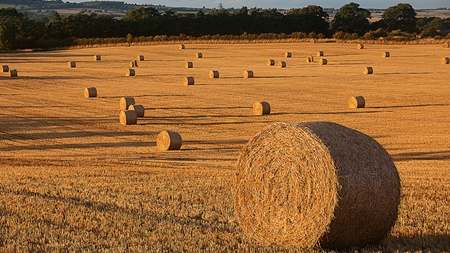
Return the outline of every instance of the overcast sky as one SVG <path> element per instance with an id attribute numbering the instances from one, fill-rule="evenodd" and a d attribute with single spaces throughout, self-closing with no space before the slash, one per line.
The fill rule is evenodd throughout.
<path id="1" fill-rule="evenodd" d="M 352 2 L 351 0 L 347 1 L 341 0 L 264 0 L 215 0 L 211 1 L 207 0 L 115 0 L 118 1 L 122 1 L 133 4 L 151 4 L 156 5 L 160 4 L 172 7 L 198 7 L 217 8 L 221 2 L 224 8 L 241 8 L 242 6 L 246 6 L 250 8 L 254 7 L 265 8 L 275 8 L 282 9 L 301 8 L 310 5 L 317 5 L 326 8 L 330 7 L 335 8 L 339 8 L 344 5 Z M 450 8 L 450 0 L 415 0 L 405 1 L 381 0 L 362 0 L 358 1 L 353 1 L 359 4 L 363 8 L 367 9 L 374 8 L 382 9 L 397 5 L 399 3 L 408 3 L 412 5 L 414 9 L 423 9 Z M 68 0 L 71 2 L 83 2 L 89 0 Z"/>

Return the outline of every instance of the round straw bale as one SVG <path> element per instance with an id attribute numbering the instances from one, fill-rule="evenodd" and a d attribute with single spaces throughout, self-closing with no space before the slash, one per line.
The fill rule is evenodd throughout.
<path id="1" fill-rule="evenodd" d="M 384 148 L 373 139 L 365 134 L 331 122 L 279 122 L 271 125 L 261 131 L 246 144 L 240 153 L 236 165 L 234 196 L 234 209 L 240 228 L 249 239 L 263 245 L 293 246 L 307 248 L 319 245 L 324 248 L 338 249 L 377 243 L 387 235 L 397 219 L 400 196 L 400 179 L 396 168 L 391 158 Z"/>
<path id="2" fill-rule="evenodd" d="M 12 69 L 10 70 L 9 71 L 10 77 L 17 77 L 18 75 L 18 73 L 16 69 Z"/>
<path id="3" fill-rule="evenodd" d="M 127 69 L 126 74 L 126 76 L 135 76 L 135 70 L 130 68 L 131 69 Z"/>
<path id="4" fill-rule="evenodd" d="M 193 68 L 193 62 L 186 62 L 185 64 L 185 68 Z"/>
<path id="5" fill-rule="evenodd" d="M 129 66 L 131 68 L 135 67 L 135 62 L 134 61 L 130 61 Z"/>
<path id="6" fill-rule="evenodd" d="M 320 57 L 320 56 L 324 56 L 324 52 L 322 51 L 318 51 L 316 55 Z"/>
<path id="7" fill-rule="evenodd" d="M 285 57 L 287 58 L 291 58 L 292 57 L 292 53 L 290 52 L 285 52 Z"/>
<path id="8" fill-rule="evenodd" d="M 254 76 L 254 74 L 252 70 L 247 70 L 245 71 L 244 72 L 244 78 L 253 78 Z"/>
<path id="9" fill-rule="evenodd" d="M 120 124 L 124 125 L 128 125 L 137 124 L 137 115 L 136 111 L 132 110 L 122 110 L 120 113 L 119 118 Z"/>
<path id="10" fill-rule="evenodd" d="M 135 99 L 132 97 L 124 97 L 120 98 L 120 110 L 126 110 L 128 109 L 130 105 L 134 105 L 135 103 Z"/>
<path id="11" fill-rule="evenodd" d="M 189 85 L 194 85 L 194 77 L 190 76 L 186 76 L 188 77 L 184 77 L 183 81 L 184 85 L 188 86 Z"/>
<path id="12" fill-rule="evenodd" d="M 69 61 L 68 63 L 68 67 L 71 68 L 76 68 L 76 62 L 74 61 Z"/>
<path id="13" fill-rule="evenodd" d="M 261 102 L 255 102 L 253 105 L 253 114 L 256 115 L 266 115 L 270 114 L 270 104 L 267 102 L 263 101 Z"/>
<path id="14" fill-rule="evenodd" d="M 357 49 L 364 49 L 364 44 L 360 43 L 358 44 L 357 45 Z"/>
<path id="15" fill-rule="evenodd" d="M 163 131 L 158 134 L 157 139 L 157 148 L 162 151 L 173 150 L 179 150 L 181 147 L 182 143 L 182 139 L 180 134 L 176 132 L 170 131 Z"/>
<path id="16" fill-rule="evenodd" d="M 215 70 L 211 70 L 209 74 L 209 77 L 212 78 L 219 78 L 219 71 Z"/>
<path id="17" fill-rule="evenodd" d="M 86 87 L 84 90 L 84 97 L 86 98 L 97 97 L 97 91 L 95 87 Z"/>
<path id="18" fill-rule="evenodd" d="M 285 68 L 286 66 L 286 62 L 284 61 L 279 61 L 277 64 L 279 68 Z"/>
<path id="19" fill-rule="evenodd" d="M 450 62 L 450 58 L 446 57 L 444 58 L 442 58 L 441 61 L 442 64 L 449 64 Z"/>
<path id="20" fill-rule="evenodd" d="M 306 62 L 314 62 L 314 60 L 313 56 L 310 56 L 306 57 Z"/>
<path id="21" fill-rule="evenodd" d="M 365 106 L 365 100 L 363 96 L 353 96 L 355 97 L 350 97 L 348 100 L 348 106 L 351 108 L 364 108 Z"/>
<path id="22" fill-rule="evenodd" d="M 443 46 L 445 48 L 449 48 L 450 47 L 450 43 L 444 43 Z"/>
<path id="23" fill-rule="evenodd" d="M 2 65 L 2 72 L 6 72 L 4 73 L 9 72 L 9 66 L 7 65 Z"/>
<path id="24" fill-rule="evenodd" d="M 313 38 L 308 41 L 311 43 L 316 43 L 317 41 L 317 39 Z"/>
<path id="25" fill-rule="evenodd" d="M 137 57 L 137 61 L 144 61 L 144 55 L 138 55 Z"/>
<path id="26" fill-rule="evenodd" d="M 180 44 L 179 47 L 179 49 L 185 49 L 185 45 L 184 44 Z"/>
<path id="27" fill-rule="evenodd" d="M 319 64 L 322 65 L 327 65 L 328 62 L 327 59 L 323 58 L 319 60 Z"/>
<path id="28" fill-rule="evenodd" d="M 370 67 L 365 67 L 364 70 L 364 72 L 362 73 L 367 74 L 373 74 L 373 68 L 369 66 Z"/>
<path id="29" fill-rule="evenodd" d="M 94 61 L 100 61 L 101 60 L 101 56 L 99 55 L 94 55 L 93 59 L 94 57 Z"/>
<path id="30" fill-rule="evenodd" d="M 269 59 L 267 63 L 268 66 L 274 66 L 275 64 L 275 60 L 271 59 Z"/>
<path id="31" fill-rule="evenodd" d="M 133 105 L 129 105 L 128 110 L 132 110 L 136 111 L 137 117 L 144 117 L 145 111 L 145 109 L 143 105 L 139 104 L 131 104 Z"/>
<path id="32" fill-rule="evenodd" d="M 196 53 L 196 58 L 202 58 L 203 57 L 202 53 L 198 52 L 200 53 Z"/>
<path id="33" fill-rule="evenodd" d="M 387 58 L 390 57 L 390 52 L 383 52 L 382 55 L 383 58 Z"/>

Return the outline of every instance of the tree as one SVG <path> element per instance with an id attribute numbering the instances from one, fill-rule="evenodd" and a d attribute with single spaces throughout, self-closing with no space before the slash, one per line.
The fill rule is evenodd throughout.
<path id="1" fill-rule="evenodd" d="M 406 32 L 412 33 L 417 31 L 416 24 L 417 20 L 416 16 L 417 14 L 411 5 L 405 3 L 401 3 L 394 6 L 390 7 L 384 11 L 382 15 L 382 19 L 383 19 L 386 27 L 385 27 L 388 31 L 399 30 Z"/>
<path id="2" fill-rule="evenodd" d="M 156 33 L 159 23 L 160 14 L 156 8 L 150 7 L 145 8 L 143 7 L 139 7 L 126 13 L 122 21 L 126 24 L 127 32 L 131 33 L 135 36 L 151 36 L 156 35 Z"/>
<path id="3" fill-rule="evenodd" d="M 336 31 L 340 31 L 348 33 L 356 33 L 361 36 L 368 30 L 369 24 L 369 18 L 371 18 L 371 13 L 367 10 L 359 7 L 360 5 L 356 3 L 352 2 L 343 6 L 342 6 L 336 14 L 333 23 L 333 29 Z"/>
<path id="4" fill-rule="evenodd" d="M 311 33 L 312 32 L 316 33 L 329 34 L 329 24 L 328 20 L 329 16 L 328 13 L 324 11 L 322 7 L 314 5 L 310 5 L 300 9 L 293 9 L 288 12 L 287 13 L 288 20 L 300 23 L 296 25 L 298 29 L 292 32 L 297 32 L 299 31 L 307 33 Z"/>

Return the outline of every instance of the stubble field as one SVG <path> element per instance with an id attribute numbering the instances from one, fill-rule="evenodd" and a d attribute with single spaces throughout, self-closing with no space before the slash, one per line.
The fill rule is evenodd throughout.
<path id="1" fill-rule="evenodd" d="M 18 71 L 18 78 L 10 78 L 7 73 L 0 73 L 0 178 L 0 252 L 44 252 L 55 251 L 82 252 L 273 252 L 295 250 L 272 247 L 266 248 L 248 242 L 238 226 L 233 209 L 234 165 L 240 150 L 251 137 L 271 123 L 283 121 L 332 121 L 362 132 L 376 139 L 392 156 L 402 180 L 402 191 L 399 217 L 389 236 L 380 244 L 351 250 L 361 252 L 371 251 L 394 252 L 450 252 L 450 142 L 449 127 L 450 105 L 450 66 L 441 64 L 439 59 L 450 56 L 450 49 L 437 45 L 369 45 L 358 51 L 355 44 L 321 43 L 274 43 L 270 44 L 186 44 L 186 50 L 179 50 L 177 45 L 158 45 L 79 49 L 45 52 L 27 52 L 0 55 L 1 62 Z M 145 117 L 138 119 L 138 125 L 119 125 L 119 99 L 123 96 L 134 96 L 136 103 L 145 105 Z M 179 132 L 183 139 L 181 150 L 167 152 L 157 151 L 156 136 L 163 129 Z M 270 102 L 272 113 L 265 116 L 252 116 L 252 104 L 257 101 Z M 350 109 L 347 105 L 348 97 L 362 95 L 367 101 L 364 109 Z M 139 62 L 134 78 L 125 76 L 130 60 L 135 60 L 138 55 L 145 55 L 145 61 Z M 320 66 L 317 61 L 307 64 L 306 56 L 315 55 L 318 50 L 324 50 L 328 65 Z M 97 87 L 98 98 L 83 98 L 84 87 Z M 267 67 L 267 59 L 287 61 L 287 68 Z M 184 76 L 194 76 L 195 86 L 183 86 Z M 243 79 L 243 70 L 253 70 L 255 78 Z M 218 70 L 221 78 L 209 79 L 209 70 Z M 374 75 L 363 75 L 365 66 L 373 67 Z M 67 61 L 76 61 L 77 67 L 69 70 Z M 389 50 L 391 57 L 382 59 L 381 53 Z M 193 61 L 193 69 L 184 68 L 187 61 Z M 102 61 L 93 61 L 93 54 L 101 55 Z M 195 59 L 196 52 L 202 52 L 203 59 Z M 292 58 L 283 57 L 286 51 L 292 52 Z"/>

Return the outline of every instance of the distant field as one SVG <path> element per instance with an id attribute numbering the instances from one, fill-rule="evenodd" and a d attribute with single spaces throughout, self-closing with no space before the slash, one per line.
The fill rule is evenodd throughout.
<path id="1" fill-rule="evenodd" d="M 177 45 L 163 45 L 78 49 L 61 51 L 0 54 L 1 64 L 18 70 L 18 78 L 11 78 L 5 73 L 0 73 L 0 178 L 0 252 L 57 251 L 184 252 L 278 252 L 284 249 L 263 248 L 245 240 L 234 215 L 232 193 L 235 161 L 240 150 L 251 137 L 271 123 L 283 121 L 332 121 L 362 132 L 376 139 L 391 155 L 399 171 L 403 185 L 399 218 L 390 235 L 380 244 L 350 251 L 415 252 L 450 252 L 450 142 L 449 127 L 450 107 L 450 65 L 440 64 L 441 57 L 450 57 L 450 49 L 437 45 L 369 45 L 358 51 L 355 44 L 321 43 L 274 43 L 270 44 L 186 44 L 186 50 L 179 50 Z M 137 125 L 124 126 L 119 124 L 119 99 L 123 96 L 131 96 L 146 108 L 145 117 L 139 120 Z M 162 152 L 156 149 L 156 135 L 163 130 L 171 130 L 182 134 L 183 144 L 180 151 Z M 265 116 L 252 116 L 252 103 L 265 100 L 271 104 L 272 114 Z M 365 109 L 350 109 L 347 105 L 348 97 L 362 94 L 366 100 Z M 124 76 L 130 62 L 139 55 L 145 55 L 145 61 L 139 62 L 135 77 Z M 306 57 L 314 54 L 322 49 L 329 64 L 307 63 Z M 99 97 L 90 99 L 83 98 L 84 87 L 97 87 Z M 268 59 L 287 61 L 287 68 L 270 67 L 266 65 Z M 189 75 L 195 77 L 195 86 L 183 86 L 182 78 Z M 243 79 L 243 70 L 253 70 L 255 78 Z M 209 79 L 209 70 L 218 70 L 221 78 Z M 365 66 L 373 67 L 374 75 L 363 75 Z M 76 61 L 77 67 L 69 70 L 67 61 Z M 194 69 L 185 68 L 185 61 L 193 61 Z M 93 61 L 93 54 L 101 54 L 102 61 Z M 384 51 L 390 51 L 391 58 L 380 57 Z M 286 51 L 292 52 L 292 58 L 283 58 Z M 195 59 L 196 52 L 202 52 L 203 59 Z"/>

